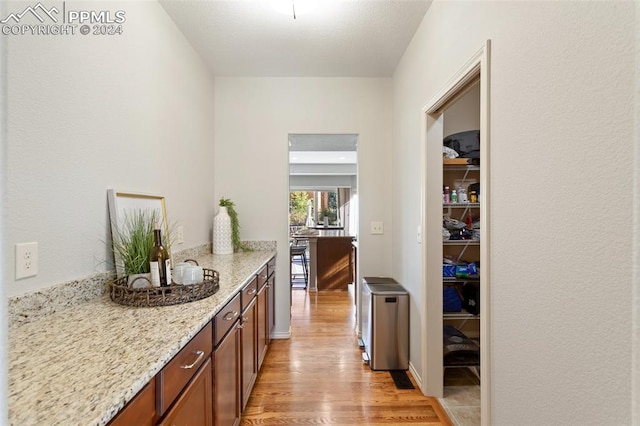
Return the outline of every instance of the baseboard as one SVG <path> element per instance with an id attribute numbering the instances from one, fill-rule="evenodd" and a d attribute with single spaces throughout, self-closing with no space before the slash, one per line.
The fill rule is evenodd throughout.
<path id="1" fill-rule="evenodd" d="M 419 388 L 422 392 L 422 381 L 421 377 L 417 372 L 414 366 L 410 361 L 409 364 L 409 370 Z"/>
<path id="2" fill-rule="evenodd" d="M 292 333 L 291 332 L 291 326 L 288 331 L 289 332 L 275 332 L 271 333 L 271 339 L 287 339 L 291 338 Z"/>
<path id="3" fill-rule="evenodd" d="M 434 409 L 438 415 L 439 418 L 445 417 L 448 422 L 443 423 L 447 426 L 455 425 L 458 424 L 455 419 L 455 418 L 446 405 L 443 403 L 441 398 L 431 397 Z M 418 387 L 425 396 L 429 396 L 425 394 L 422 390 L 422 381 L 421 377 L 417 372 L 414 365 L 409 361 L 409 371 L 413 377 Z"/>

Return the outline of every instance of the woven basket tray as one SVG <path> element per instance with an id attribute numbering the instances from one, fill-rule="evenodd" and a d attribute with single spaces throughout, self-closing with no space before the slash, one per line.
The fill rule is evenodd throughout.
<path id="1" fill-rule="evenodd" d="M 166 306 L 186 303 L 202 299 L 210 296 L 216 293 L 219 289 L 219 273 L 215 270 L 203 268 L 204 276 L 204 282 L 188 285 L 184 285 L 173 283 L 169 286 L 165 287 L 156 287 L 134 288 L 128 286 L 126 276 L 118 279 L 115 282 L 109 283 L 110 299 L 119 304 L 136 307 L 147 307 Z"/>

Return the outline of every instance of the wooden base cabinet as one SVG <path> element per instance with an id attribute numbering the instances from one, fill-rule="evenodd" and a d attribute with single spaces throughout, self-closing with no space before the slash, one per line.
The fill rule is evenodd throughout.
<path id="1" fill-rule="evenodd" d="M 242 359 L 241 363 L 242 369 L 241 379 L 242 383 L 242 411 L 245 408 L 257 376 L 257 322 L 256 311 L 257 313 L 255 297 L 244 311 L 242 316 L 240 333 L 241 335 L 241 349 Z"/>
<path id="2" fill-rule="evenodd" d="M 317 239 L 317 253 L 316 257 L 317 267 L 317 281 L 316 283 L 318 291 L 329 290 L 347 290 L 349 284 L 353 282 L 351 261 L 352 257 L 352 245 L 353 237 L 321 237 Z"/>
<path id="3" fill-rule="evenodd" d="M 153 378 L 134 398 L 124 409 L 119 412 L 115 418 L 110 421 L 109 426 L 128 426 L 132 425 L 145 426 L 154 426 L 156 419 L 156 407 L 155 378 Z"/>
<path id="4" fill-rule="evenodd" d="M 239 369 L 240 355 L 240 336 L 239 331 L 235 326 L 223 340 L 214 353 L 214 384 L 213 397 L 214 405 L 213 409 L 214 413 L 214 424 L 217 426 L 235 426 L 239 424 L 240 420 L 240 373 Z"/>
<path id="5" fill-rule="evenodd" d="M 257 346 L 256 350 L 257 354 L 257 371 L 260 371 L 263 362 L 268 348 L 270 331 L 269 316 L 269 299 L 270 285 L 264 284 L 258 293 L 256 302 L 257 318 Z"/>
<path id="6" fill-rule="evenodd" d="M 268 324 L 267 337 L 267 345 L 269 344 L 271 337 L 270 337 L 275 327 L 275 311 L 276 307 L 275 302 L 275 275 L 276 259 L 274 256 L 268 263 L 268 279 L 267 284 L 268 288 L 267 301 L 268 299 L 267 316 Z"/>
<path id="7" fill-rule="evenodd" d="M 152 426 L 156 425 L 213 426 L 236 426 L 240 424 L 242 410 L 246 406 L 259 371 L 267 352 L 275 322 L 275 256 L 216 314 L 212 322 L 207 324 L 151 381 L 111 422 L 108 426 Z"/>
<path id="8" fill-rule="evenodd" d="M 242 309 L 240 292 L 214 317 L 215 328 L 215 342 L 213 376 L 214 425 L 219 426 L 235 426 L 240 423 L 241 403 L 241 348 L 239 320 Z"/>
<path id="9" fill-rule="evenodd" d="M 211 358 L 208 358 L 198 372 L 159 425 L 161 426 L 184 425 L 192 425 L 213 426 L 212 382 Z"/>

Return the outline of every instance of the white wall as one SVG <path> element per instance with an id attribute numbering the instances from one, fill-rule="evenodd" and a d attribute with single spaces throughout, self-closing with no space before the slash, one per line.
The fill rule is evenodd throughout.
<path id="1" fill-rule="evenodd" d="M 634 358 L 632 370 L 633 389 L 632 396 L 632 424 L 640 424 L 640 144 L 635 143 L 634 148 L 634 198 L 633 212 L 634 224 L 632 236 L 633 236 L 633 263 L 634 269 L 633 280 L 634 284 L 633 289 L 633 354 Z M 635 56 L 635 142 L 640 141 L 640 34 L 638 23 L 640 20 L 640 2 L 635 2 L 636 33 Z"/>
<path id="2" fill-rule="evenodd" d="M 0 305 L 0 424 L 8 424 L 8 325 L 6 295 L 5 279 L 7 266 L 5 261 L 0 262 L 0 300 L 4 301 Z M 0 259 L 6 259 L 7 248 L 4 243 L 5 239 L 6 201 L 6 121 L 6 83 L 4 78 L 0 78 Z M 4 76 L 6 71 L 6 38 L 0 36 L 0 76 Z M 0 2 L 0 16 L 6 16 L 6 2 Z"/>
<path id="3" fill-rule="evenodd" d="M 157 2 L 91 2 L 74 2 L 73 8 L 92 10 L 125 10 L 127 19 L 120 36 L 2 36 L 8 43 L 8 61 L 6 83 L 8 88 L 7 201 L 6 231 L 4 243 L 7 271 L 7 295 L 11 296 L 71 280 L 79 279 L 110 268 L 105 260 L 110 253 L 103 242 L 109 234 L 106 192 L 108 188 L 165 195 L 169 220 L 183 224 L 185 243 L 174 250 L 196 246 L 209 241 L 214 202 L 213 145 L 214 81 L 206 67 Z M 14 243 L 39 242 L 39 273 L 37 277 L 14 281 Z M 9 3 L 8 8 L 24 9 L 26 3 Z"/>
<path id="4" fill-rule="evenodd" d="M 476 85 L 463 96 L 445 110 L 443 126 L 443 133 L 445 137 L 460 132 L 480 129 L 480 116 L 479 112 L 480 104 L 480 85 Z"/>
<path id="5" fill-rule="evenodd" d="M 370 221 L 379 220 L 391 224 L 391 149 L 389 143 L 391 135 L 391 79 L 319 78 L 216 78 L 215 161 L 216 199 L 229 196 L 236 204 L 240 219 L 242 239 L 259 240 L 277 240 L 278 249 L 276 294 L 278 303 L 276 333 L 285 336 L 289 331 L 290 319 L 289 308 L 288 208 L 288 147 L 287 138 L 289 133 L 358 133 L 358 165 L 361 230 L 368 230 Z M 380 236 L 374 236 L 359 231 L 359 275 L 388 275 L 391 271 L 390 231 Z"/>
<path id="6" fill-rule="evenodd" d="M 329 175 L 325 176 L 313 175 L 289 175 L 289 186 L 291 190 L 321 189 L 350 188 L 353 180 L 351 175 Z"/>
<path id="7" fill-rule="evenodd" d="M 394 75 L 393 273 L 409 286 L 414 300 L 422 298 L 419 249 L 414 232 L 420 221 L 420 173 L 421 109 L 447 81 L 488 39 L 492 39 L 491 68 L 490 224 L 491 246 L 491 315 L 492 425 L 529 424 L 631 424 L 631 327 L 632 199 L 634 12 L 633 2 L 458 2 L 434 1 Z M 422 313 L 412 304 L 411 360 L 419 361 L 420 334 L 415 330 Z"/>

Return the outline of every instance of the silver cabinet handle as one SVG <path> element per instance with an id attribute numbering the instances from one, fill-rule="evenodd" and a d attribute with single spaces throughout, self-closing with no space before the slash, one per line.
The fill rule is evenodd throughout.
<path id="1" fill-rule="evenodd" d="M 238 329 L 242 329 L 246 326 L 243 325 L 248 322 L 249 318 L 247 317 L 243 317 L 242 320 L 237 326 Z"/>
<path id="2" fill-rule="evenodd" d="M 193 363 L 186 365 L 181 365 L 180 368 L 185 369 L 190 369 L 194 367 L 203 357 L 205 353 L 202 351 L 199 350 L 194 353 L 198 355 L 196 359 Z"/>
<path id="3" fill-rule="evenodd" d="M 237 317 L 239 313 L 240 312 L 233 310 L 235 311 L 229 312 L 222 318 L 227 321 L 231 321 Z"/>
<path id="4" fill-rule="evenodd" d="M 252 295 L 256 293 L 258 291 L 254 288 L 251 288 L 251 289 L 247 291 L 247 295 Z"/>

